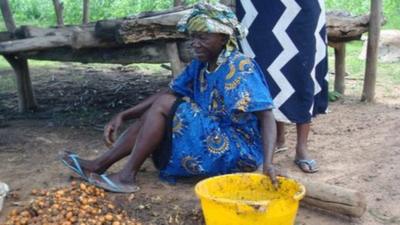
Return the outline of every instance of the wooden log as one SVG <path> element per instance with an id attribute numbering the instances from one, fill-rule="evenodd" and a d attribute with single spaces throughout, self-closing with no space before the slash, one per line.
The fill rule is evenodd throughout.
<path id="1" fill-rule="evenodd" d="M 171 13 L 158 15 L 151 17 L 139 18 L 128 20 L 123 21 L 118 29 L 116 37 L 118 42 L 126 44 L 131 43 L 135 43 L 152 40 L 153 41 L 159 39 L 182 39 L 187 38 L 186 34 L 181 33 L 176 30 L 176 26 L 181 17 L 185 15 L 191 11 L 189 10 L 183 10 L 181 11 L 173 12 Z"/>
<path id="2" fill-rule="evenodd" d="M 378 50 L 379 41 L 380 35 L 380 23 L 382 15 L 382 0 L 371 0 L 371 14 L 369 30 L 368 36 L 367 51 L 367 56 L 365 73 L 364 80 L 363 89 L 361 99 L 361 101 L 368 102 L 373 102 L 375 97 L 376 74 L 377 70 Z"/>
<path id="3" fill-rule="evenodd" d="M 118 20 L 101 20 L 96 22 L 95 27 L 95 36 L 103 40 L 115 41 L 116 39 L 116 34 L 119 28 L 123 21 L 122 19 Z"/>
<path id="4" fill-rule="evenodd" d="M 0 42 L 9 41 L 13 39 L 13 34 L 11 32 L 7 32 L 8 31 L 4 32 L 0 32 Z"/>
<path id="5" fill-rule="evenodd" d="M 370 15 L 354 16 L 346 12 L 340 11 L 332 11 L 327 13 L 327 34 L 329 42 L 346 42 L 354 40 L 360 40 L 362 34 L 368 31 L 370 23 Z M 384 25 L 386 20 L 381 16 L 379 24 Z"/>
<path id="6" fill-rule="evenodd" d="M 53 48 L 63 47 L 68 46 L 75 49 L 86 48 L 108 48 L 113 47 L 121 45 L 111 41 L 105 41 L 100 39 L 95 36 L 95 32 L 90 30 L 70 29 L 62 29 L 52 29 L 53 31 L 46 29 L 35 29 L 35 33 L 33 38 L 28 38 L 9 41 L 4 42 L 0 42 L 0 54 L 8 54 L 21 52 L 28 51 L 36 51 Z M 54 36 L 36 36 L 39 34 L 44 34 L 47 32 L 51 32 Z"/>
<path id="7" fill-rule="evenodd" d="M 42 37 L 47 36 L 72 36 L 73 32 L 80 31 L 89 30 L 94 30 L 94 27 L 86 26 L 88 27 L 72 26 L 67 26 L 60 28 L 44 28 L 32 26 L 28 26 L 24 25 L 17 29 L 15 33 L 16 33 L 17 37 L 21 39 L 26 38 Z"/>
<path id="8" fill-rule="evenodd" d="M 25 51 L 41 50 L 46 49 L 71 45 L 71 38 L 67 36 L 60 36 L 56 35 L 58 36 L 51 36 L 31 38 L 26 39 L 14 40 L 0 43 L 0 54 L 8 54 L 17 53 Z"/>
<path id="9" fill-rule="evenodd" d="M 63 14 L 63 10 L 64 8 L 63 3 L 58 0 L 53 0 L 53 2 L 55 10 L 56 17 L 57 23 L 58 26 L 60 27 L 64 26 Z"/>
<path id="10" fill-rule="evenodd" d="M 106 48 L 95 48 L 73 49 L 69 47 L 64 47 L 45 50 L 38 51 L 24 52 L 20 53 L 21 56 L 31 59 L 42 60 L 47 60 L 69 62 L 96 63 L 112 63 L 124 65 L 134 63 L 169 63 L 170 61 L 166 48 L 166 44 L 163 42 L 154 42 L 152 43 L 144 43 L 128 45 L 120 47 Z M 184 56 L 189 58 L 180 58 L 185 62 L 189 62 L 191 59 L 189 53 L 185 53 L 179 52 L 180 57 Z M 185 43 L 178 43 L 179 46 L 185 46 Z M 182 52 L 182 49 L 178 50 Z"/>
<path id="11" fill-rule="evenodd" d="M 315 181 L 312 181 L 308 179 L 296 177 L 297 178 L 293 178 L 298 181 L 304 185 L 306 189 L 306 194 L 305 198 L 301 202 L 301 204 L 307 207 L 315 207 L 326 212 L 335 214 L 336 213 L 348 216 L 355 217 L 361 217 L 366 210 L 366 199 L 364 195 L 358 191 L 350 189 L 324 183 Z"/>
<path id="12" fill-rule="evenodd" d="M 122 45 L 118 43 L 113 41 L 105 41 L 96 37 L 96 36 L 94 31 L 86 31 L 84 32 L 80 31 L 76 31 L 72 33 L 71 42 L 69 46 L 75 49 L 88 48 L 109 48 L 118 46 Z"/>

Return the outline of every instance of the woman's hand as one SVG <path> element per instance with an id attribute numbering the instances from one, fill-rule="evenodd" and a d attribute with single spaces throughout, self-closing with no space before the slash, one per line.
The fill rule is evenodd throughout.
<path id="1" fill-rule="evenodd" d="M 277 188 L 279 187 L 279 183 L 277 178 L 278 172 L 275 166 L 271 164 L 264 164 L 263 169 L 263 173 L 269 177 L 274 187 Z"/>
<path id="2" fill-rule="evenodd" d="M 118 130 L 121 125 L 123 121 L 122 116 L 121 114 L 118 114 L 114 117 L 105 125 L 103 137 L 106 145 L 110 148 L 115 141 L 115 138 L 117 134 Z"/>

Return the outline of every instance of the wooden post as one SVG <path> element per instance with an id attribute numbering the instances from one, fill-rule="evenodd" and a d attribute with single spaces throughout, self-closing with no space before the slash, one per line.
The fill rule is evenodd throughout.
<path id="1" fill-rule="evenodd" d="M 4 20 L 6 27 L 9 32 L 14 33 L 16 29 L 16 26 L 14 21 L 13 18 L 10 8 L 8 0 L 0 0 L 0 4 L 1 10 Z"/>
<path id="2" fill-rule="evenodd" d="M 89 4 L 90 0 L 83 0 L 83 17 L 82 24 L 87 24 L 89 23 L 90 11 Z"/>
<path id="3" fill-rule="evenodd" d="M 28 64 L 28 60 L 19 57 L 15 55 L 4 55 L 4 57 L 10 64 L 14 70 L 16 75 L 17 87 L 19 99 L 19 111 L 22 112 L 33 111 L 37 109 L 37 104 L 32 87 L 31 82 Z"/>
<path id="4" fill-rule="evenodd" d="M 4 55 L 5 59 L 9 62 L 14 70 L 16 77 L 19 101 L 19 112 L 25 112 L 29 110 L 35 110 L 37 107 L 37 105 L 31 83 L 29 71 L 28 63 L 27 59 L 13 55 Z M 0 5 L 4 20 L 6 25 L 9 32 L 14 33 L 16 28 L 9 5 L 8 0 L 0 0 Z"/>
<path id="5" fill-rule="evenodd" d="M 173 78 L 180 74 L 185 66 L 185 63 L 182 62 L 179 55 L 178 46 L 176 42 L 169 42 L 167 43 L 166 44 L 166 48 L 169 60 L 171 65 Z"/>
<path id="6" fill-rule="evenodd" d="M 382 0 L 371 0 L 371 11 L 369 24 L 369 28 L 367 48 L 367 54 L 365 74 L 364 81 L 363 90 L 361 98 L 361 101 L 368 102 L 374 102 L 375 92 L 376 77 L 377 67 L 377 62 L 378 48 L 380 33 L 380 26 L 382 7 Z"/>
<path id="7" fill-rule="evenodd" d="M 53 0 L 53 2 L 55 10 L 57 22 L 57 26 L 62 27 L 64 26 L 63 15 L 63 3 L 60 2 L 60 0 Z"/>
<path id="8" fill-rule="evenodd" d="M 334 50 L 335 54 L 335 77 L 334 90 L 339 93 L 343 95 L 345 91 L 345 72 L 346 74 L 345 67 L 346 45 L 345 43 L 344 43 L 339 43 L 335 46 Z"/>

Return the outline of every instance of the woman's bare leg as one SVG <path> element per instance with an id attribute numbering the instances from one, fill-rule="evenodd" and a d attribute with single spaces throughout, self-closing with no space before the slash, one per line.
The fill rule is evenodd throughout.
<path id="1" fill-rule="evenodd" d="M 114 184 L 122 188 L 135 185 L 135 181 L 136 175 L 146 158 L 154 152 L 160 144 L 164 135 L 167 118 L 176 99 L 175 95 L 168 94 L 164 94 L 155 101 L 146 114 L 137 136 L 135 144 L 128 161 L 125 165 L 122 170 L 116 173 L 108 175 L 107 178 Z M 104 184 L 104 182 L 100 176 L 92 176 L 95 182 Z"/>
<path id="2" fill-rule="evenodd" d="M 98 157 L 92 160 L 88 160 L 77 158 L 82 170 L 86 176 L 90 173 L 95 173 L 102 174 L 111 166 L 116 162 L 130 154 L 133 148 L 138 133 L 141 125 L 142 121 L 138 120 L 127 128 L 118 138 L 116 142 L 112 146 L 110 149 Z M 72 163 L 71 158 L 70 159 L 67 154 L 63 156 L 63 160 L 70 164 Z"/>
<path id="3" fill-rule="evenodd" d="M 276 147 L 277 149 L 281 149 L 281 148 L 285 147 L 286 140 L 285 135 L 285 124 L 282 122 L 276 122 L 277 128 L 277 138 Z"/>

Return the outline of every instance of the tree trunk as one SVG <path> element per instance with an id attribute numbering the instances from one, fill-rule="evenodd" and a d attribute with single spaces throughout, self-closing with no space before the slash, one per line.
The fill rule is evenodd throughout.
<path id="1" fill-rule="evenodd" d="M 334 90 L 339 93 L 343 95 L 345 91 L 345 72 L 346 74 L 345 67 L 346 47 L 346 43 L 338 43 L 334 49 L 335 53 L 335 77 Z"/>
<path id="2" fill-rule="evenodd" d="M 18 90 L 19 104 L 19 112 L 25 112 L 29 110 L 35 110 L 37 107 L 37 105 L 31 83 L 29 71 L 28 62 L 25 58 L 23 58 L 13 55 L 4 56 L 11 65 L 16 75 L 17 86 Z M 4 20 L 6 24 L 7 29 L 10 33 L 14 33 L 16 29 L 15 23 L 9 6 L 8 0 L 0 0 L 0 5 Z"/>
<path id="3" fill-rule="evenodd" d="M 90 0 L 83 0 L 83 17 L 82 24 L 88 24 L 89 22 L 90 13 L 90 9 L 89 4 L 90 4 Z"/>
<path id="4" fill-rule="evenodd" d="M 0 0 L 0 5 L 3 17 L 6 27 L 9 32 L 14 33 L 16 29 L 16 27 L 15 23 L 13 19 L 12 13 L 10 9 L 8 0 Z"/>
<path id="5" fill-rule="evenodd" d="M 369 31 L 368 35 L 367 54 L 366 66 L 364 82 L 362 96 L 360 101 L 370 102 L 374 102 L 375 92 L 376 76 L 377 68 L 377 64 L 378 48 L 380 33 L 380 26 L 382 7 L 382 0 L 371 0 L 371 13 Z"/>
<path id="6" fill-rule="evenodd" d="M 61 0 L 53 0 L 53 2 L 55 10 L 57 22 L 57 26 L 61 27 L 64 26 L 63 15 L 63 8 L 64 10 L 63 3 L 59 1 Z"/>

